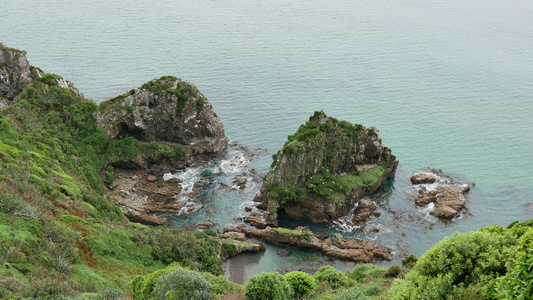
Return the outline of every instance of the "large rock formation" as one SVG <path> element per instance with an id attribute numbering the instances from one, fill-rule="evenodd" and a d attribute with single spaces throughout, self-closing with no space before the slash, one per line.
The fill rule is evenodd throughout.
<path id="1" fill-rule="evenodd" d="M 452 178 L 441 173 L 441 171 L 435 170 L 428 170 L 430 171 L 414 174 L 411 178 L 411 183 L 418 189 L 418 195 L 415 201 L 417 206 L 422 207 L 434 202 L 434 206 L 430 214 L 436 217 L 447 219 L 451 219 L 460 215 L 466 204 L 466 199 L 465 195 L 470 189 L 470 184 L 462 184 L 458 183 Z"/>
<path id="2" fill-rule="evenodd" d="M 282 228 L 250 229 L 243 225 L 223 229 L 226 234 L 236 234 L 240 233 L 250 237 L 259 238 L 269 243 L 287 247 L 293 247 L 303 249 L 311 249 L 318 250 L 329 256 L 344 260 L 359 262 L 371 262 L 376 259 L 393 260 L 392 249 L 381 245 L 374 241 L 349 238 L 344 238 L 339 234 L 334 234 L 330 237 L 321 238 L 320 234 L 315 234 L 306 227 L 298 227 L 294 230 Z"/>
<path id="3" fill-rule="evenodd" d="M 30 65 L 26 57 L 26 52 L 16 49 L 7 47 L 0 43 L 0 109 L 9 106 L 15 102 L 17 97 L 28 84 L 43 74 L 41 70 Z"/>
<path id="4" fill-rule="evenodd" d="M 377 129 L 364 127 L 329 117 L 323 112 L 316 112 L 305 124 L 301 126 L 295 134 L 290 136 L 283 149 L 273 156 L 274 161 L 266 177 L 260 194 L 254 199 L 261 203 L 260 207 L 266 209 L 265 218 L 268 224 L 277 226 L 279 209 L 283 209 L 289 216 L 308 219 L 316 223 L 329 224 L 333 220 L 345 215 L 365 196 L 374 193 L 386 179 L 394 175 L 398 162 L 390 149 L 381 145 Z"/>
<path id="5" fill-rule="evenodd" d="M 115 98 L 101 102 L 95 115 L 99 126 L 105 134 L 114 139 L 118 139 L 131 136 L 142 142 L 149 143 L 162 143 L 172 146 L 180 147 L 186 150 L 187 157 L 196 156 L 216 157 L 221 156 L 229 143 L 224 133 L 224 126 L 216 114 L 212 111 L 212 106 L 204 95 L 193 85 L 175 77 L 169 76 L 163 76 Z"/>

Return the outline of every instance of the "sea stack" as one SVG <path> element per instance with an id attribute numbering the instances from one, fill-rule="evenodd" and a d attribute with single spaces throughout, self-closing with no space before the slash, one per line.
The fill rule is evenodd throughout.
<path id="1" fill-rule="evenodd" d="M 398 162 L 389 148 L 382 145 L 376 128 L 366 128 L 362 125 L 338 120 L 328 116 L 322 111 L 318 111 L 290 137 L 282 149 L 273 155 L 273 162 L 267 175 L 260 193 L 254 201 L 261 202 L 260 207 L 266 210 L 264 216 L 265 223 L 271 226 L 278 226 L 278 212 L 281 208 L 291 217 L 307 219 L 315 223 L 330 224 L 333 220 L 346 215 L 362 198 L 375 192 L 387 178 L 394 176 Z M 361 222 L 356 213 L 355 221 Z"/>

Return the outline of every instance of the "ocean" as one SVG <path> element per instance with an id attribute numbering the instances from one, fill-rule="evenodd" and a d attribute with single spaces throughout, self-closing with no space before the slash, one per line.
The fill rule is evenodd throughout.
<path id="1" fill-rule="evenodd" d="M 241 172 L 265 174 L 271 162 L 271 157 L 315 110 L 322 110 L 335 118 L 378 128 L 384 144 L 392 149 L 401 164 L 396 176 L 375 198 L 385 215 L 368 222 L 383 229 L 375 233 L 338 226 L 333 228 L 313 228 L 361 238 L 375 239 L 395 249 L 397 259 L 390 264 L 409 253 L 420 255 L 439 240 L 456 232 L 465 232 L 493 224 L 504 226 L 513 221 L 533 218 L 533 130 L 533 2 L 526 0 L 497 1 L 421 0 L 246 1 L 224 0 L 171 1 L 37 0 L 16 1 L 0 0 L 0 42 L 10 47 L 26 50 L 31 64 L 72 81 L 87 98 L 99 102 L 116 96 L 161 75 L 174 75 L 195 84 L 209 100 L 224 124 L 228 138 L 263 154 L 252 161 L 238 148 L 232 148 L 224 159 L 205 167 L 224 172 L 207 193 L 206 207 L 193 215 L 175 218 L 175 226 L 182 228 L 208 218 L 216 223 L 215 229 L 238 223 L 260 183 L 253 183 L 245 190 L 218 190 L 220 183 L 230 184 Z M 408 180 L 411 175 L 428 167 L 441 170 L 463 182 L 474 182 L 475 186 L 468 196 L 468 212 L 461 218 L 447 222 L 438 220 L 414 205 L 415 191 Z M 354 264 L 326 260 L 316 253 L 294 250 L 289 259 L 276 255 L 277 247 L 270 246 L 266 253 L 241 256 L 226 263 L 226 274 L 239 283 L 262 271 L 283 271 L 289 269 L 306 269 L 326 263 L 349 269 Z M 194 179 L 197 174 L 191 171 L 180 176 Z"/>

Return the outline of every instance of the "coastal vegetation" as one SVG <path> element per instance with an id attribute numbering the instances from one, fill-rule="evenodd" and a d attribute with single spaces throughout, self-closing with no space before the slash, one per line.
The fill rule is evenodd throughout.
<path id="1" fill-rule="evenodd" d="M 74 87 L 63 84 L 63 78 L 47 73 L 24 88 L 15 104 L 0 111 L 0 299 L 140 299 L 332 299 L 533 299 L 533 220 L 512 223 L 505 227 L 494 225 L 467 233 L 457 233 L 440 241 L 419 258 L 408 256 L 402 260 L 402 265 L 393 265 L 387 268 L 362 263 L 345 272 L 324 265 L 313 275 L 297 271 L 280 274 L 274 272 L 255 275 L 242 287 L 222 277 L 221 257 L 236 253 L 236 245 L 220 240 L 215 232 L 209 230 L 201 232 L 147 226 L 128 221 L 118 207 L 110 201 L 107 188 L 113 184 L 115 168 L 125 167 L 124 162 L 147 156 L 155 161 L 166 158 L 183 159 L 183 151 L 165 144 L 144 143 L 131 136 L 114 140 L 110 138 L 99 128 L 94 116 L 99 106 L 83 97 Z M 336 161 L 332 155 L 328 166 L 305 181 L 304 190 L 283 190 L 282 185 L 271 184 L 268 192 L 287 201 L 302 201 L 309 192 L 330 198 L 354 185 L 369 186 L 378 183 L 374 179 L 385 174 L 394 157 L 355 174 L 348 175 L 332 172 L 330 167 Z M 302 131 L 289 138 L 287 151 L 291 153 L 306 151 L 301 146 L 326 131 L 340 128 L 343 136 L 359 144 L 364 136 L 374 136 L 376 131 L 341 121 L 330 120 L 324 126 L 305 125 Z M 314 237 L 311 233 L 275 227 L 276 233 L 306 240 Z M 343 239 L 338 233 L 329 238 L 338 241 Z M 324 113 L 319 112 L 313 117 L 322 118 Z M 11 50 L 0 43 L 0 50 Z M 161 88 L 151 83 L 146 88 Z"/>

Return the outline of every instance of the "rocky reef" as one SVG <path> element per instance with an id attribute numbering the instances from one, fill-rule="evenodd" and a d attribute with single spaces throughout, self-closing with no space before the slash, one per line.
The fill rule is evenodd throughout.
<path id="1" fill-rule="evenodd" d="M 194 85 L 172 76 L 164 76 L 143 84 L 140 88 L 131 90 L 127 93 L 101 103 L 95 115 L 99 128 L 108 136 L 113 139 L 132 137 L 143 143 L 160 143 L 175 148 L 183 149 L 184 159 L 205 157 L 210 158 L 221 156 L 228 145 L 228 140 L 225 135 L 223 123 L 212 110 L 212 106 L 204 95 Z M 146 167 L 147 163 L 140 161 L 130 161 L 131 167 Z"/>
<path id="2" fill-rule="evenodd" d="M 10 106 L 15 102 L 17 97 L 27 85 L 37 78 L 41 77 L 44 73 L 38 68 L 31 66 L 27 60 L 25 51 L 7 47 L 0 43 L 0 109 Z"/>
<path id="3" fill-rule="evenodd" d="M 465 207 L 466 201 L 465 194 L 470 191 L 470 186 L 474 184 L 464 184 L 458 183 L 451 177 L 444 175 L 441 171 L 435 170 L 430 170 L 426 172 L 421 172 L 413 175 L 410 180 L 418 191 L 418 195 L 415 201 L 416 205 L 420 207 L 426 206 L 430 204 L 434 206 L 430 214 L 436 217 L 446 219 L 451 219 L 459 216 Z"/>
<path id="4" fill-rule="evenodd" d="M 330 237 L 326 235 L 315 234 L 306 227 L 298 227 L 293 230 L 282 228 L 250 229 L 243 225 L 236 226 L 223 229 L 226 234 L 242 234 L 248 237 L 252 237 L 259 238 L 269 243 L 287 247 L 291 247 L 303 249 L 312 249 L 321 251 L 325 255 L 348 261 L 361 262 L 371 262 L 377 259 L 392 260 L 393 256 L 392 249 L 381 245 L 374 241 L 368 240 L 361 240 L 350 238 L 344 238 L 339 234 L 334 234 Z"/>
<path id="5" fill-rule="evenodd" d="M 307 219 L 315 223 L 328 224 L 333 220 L 345 215 L 365 196 L 372 194 L 382 185 L 387 178 L 394 176 L 398 162 L 390 149 L 382 145 L 376 128 L 370 128 L 329 117 L 322 111 L 318 111 L 289 138 L 282 149 L 273 155 L 273 162 L 260 193 L 254 200 L 260 203 L 260 207 L 266 210 L 264 218 L 267 225 L 278 226 L 278 212 L 281 208 L 291 217 Z M 364 213 L 369 216 L 374 206 L 365 202 Z M 356 214 L 354 222 L 364 221 L 360 215 Z"/>

